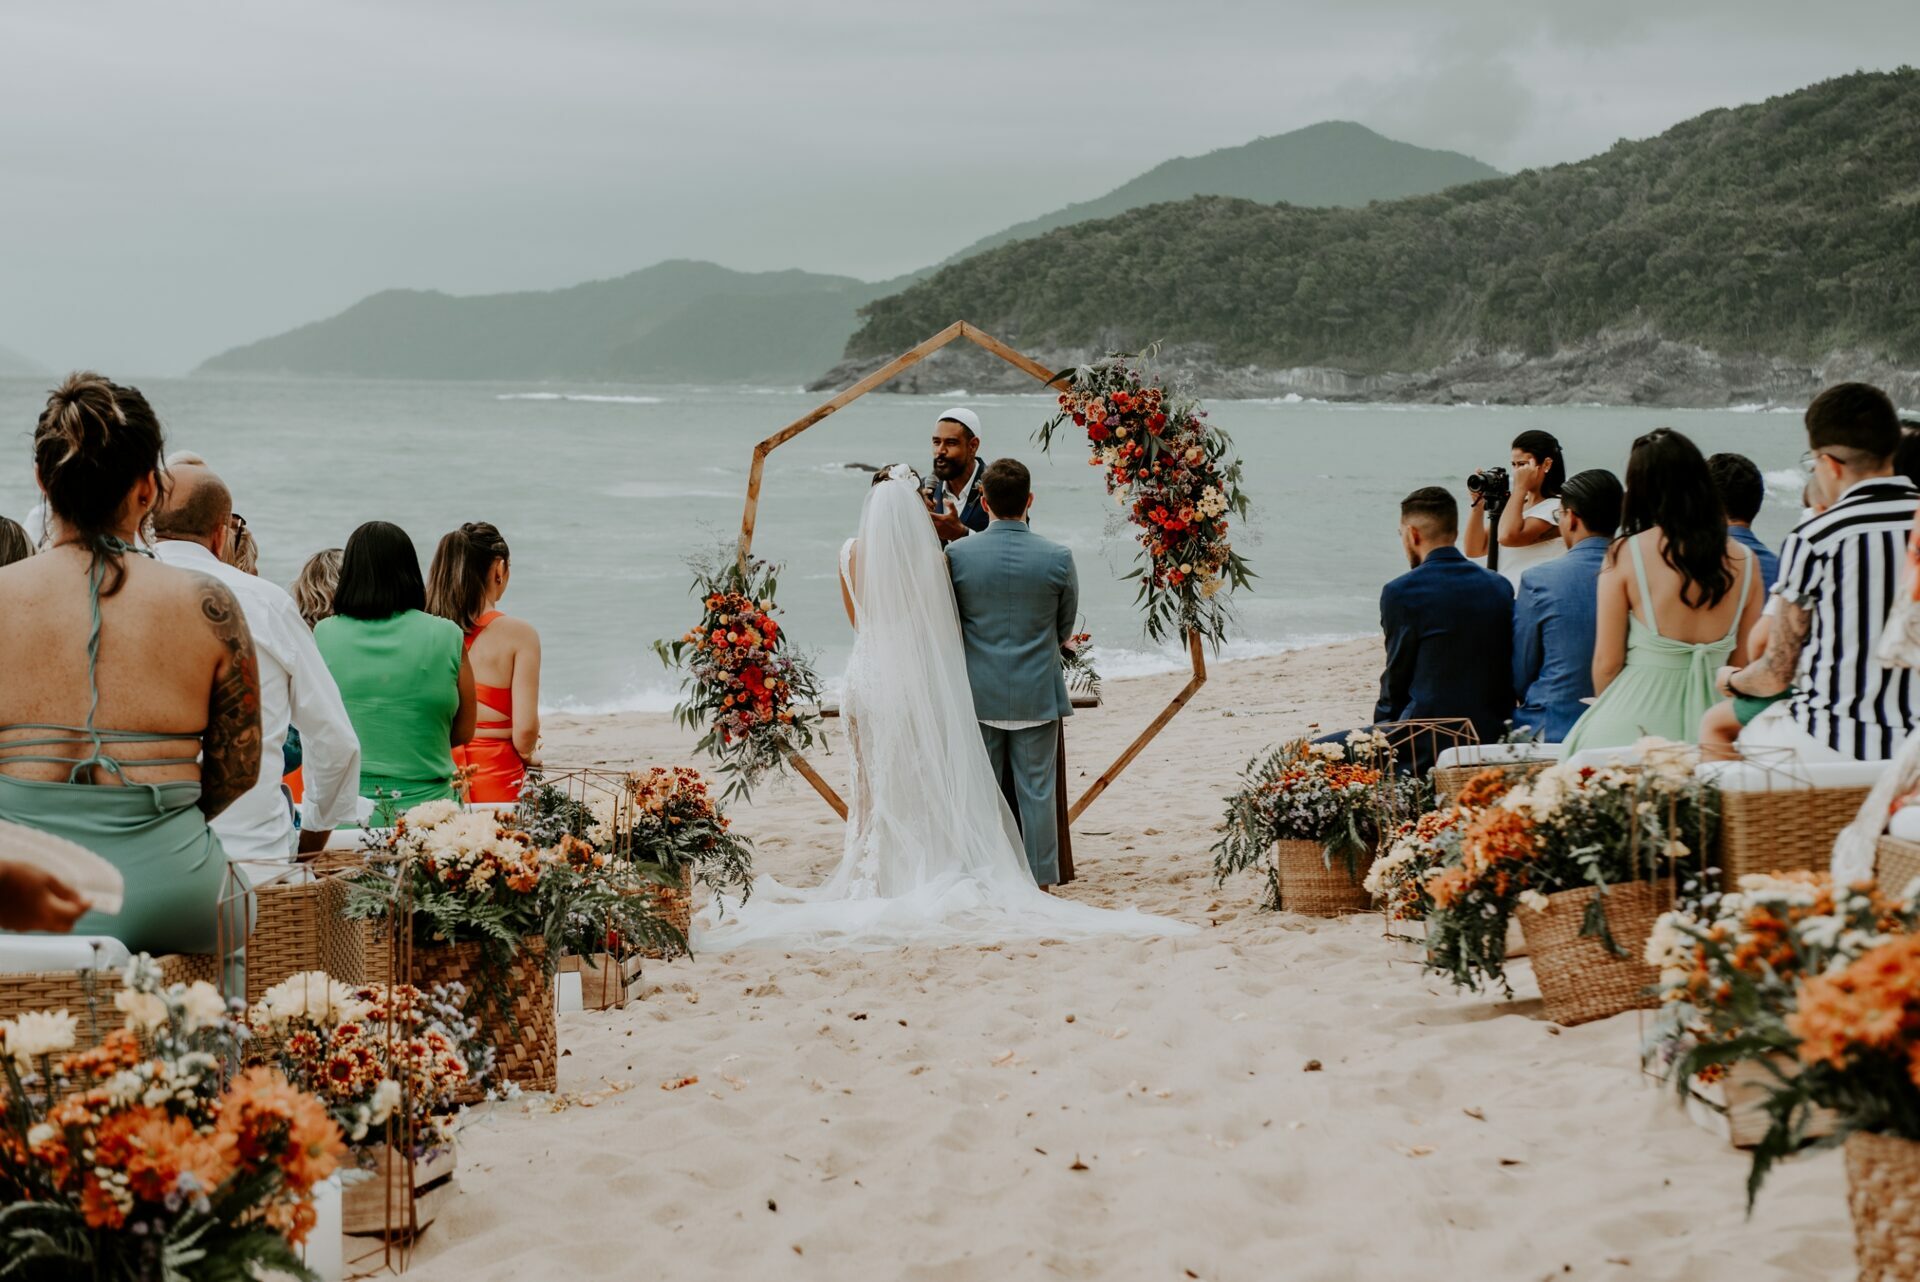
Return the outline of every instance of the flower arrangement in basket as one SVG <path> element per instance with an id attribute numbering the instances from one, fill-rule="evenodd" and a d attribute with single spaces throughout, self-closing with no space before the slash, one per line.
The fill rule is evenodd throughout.
<path id="1" fill-rule="evenodd" d="M 116 1004 L 127 1020 L 93 1049 L 74 1050 L 75 1019 L 64 1012 L 31 1012 L 0 1025 L 4 1121 L 0 1123 L 0 1275 L 33 1279 L 82 1277 L 130 1282 L 158 1279 L 259 1277 L 273 1270 L 294 1278 L 310 1278 L 294 1248 L 315 1224 L 312 1190 L 332 1173 L 346 1152 L 340 1129 L 321 1100 L 265 1065 L 227 1075 L 238 1060 L 245 1034 L 211 984 L 161 986 L 156 964 L 143 954 L 130 963 Z"/>
<path id="2" fill-rule="evenodd" d="M 366 1146 L 384 1142 L 390 1118 L 418 1157 L 450 1145 L 456 1097 L 468 1081 L 486 1081 L 494 1056 L 462 1009 L 465 993 L 456 986 L 440 986 L 426 992 L 407 984 L 355 986 L 316 971 L 295 975 L 268 989 L 248 1012 L 249 1027 L 271 1039 L 275 1064 L 290 1082 L 324 1100 L 350 1145 L 364 1153 Z"/>
<path id="3" fill-rule="evenodd" d="M 776 616 L 777 568 L 756 560 L 745 566 L 729 554 L 718 558 L 719 566 L 696 562 L 694 592 L 703 602 L 701 621 L 678 640 L 655 642 L 655 650 L 667 667 L 686 669 L 686 699 L 674 708 L 677 722 L 704 732 L 697 748 L 711 755 L 728 781 L 726 797 L 745 796 L 766 772 L 783 768 L 790 754 L 812 747 L 820 729 L 818 678 L 809 662 L 791 649 Z"/>
<path id="4" fill-rule="evenodd" d="M 1847 964 L 1802 977 L 1784 1021 L 1800 1070 L 1775 1082 L 1767 1105 L 1771 1126 L 1755 1150 L 1748 1186 L 1750 1205 L 1774 1162 L 1800 1146 L 1808 1111 L 1816 1107 L 1831 1111 L 1835 1130 L 1817 1146 L 1845 1143 L 1860 1278 L 1871 1281 L 1912 1277 L 1913 1260 L 1920 1257 L 1920 1212 L 1912 1193 L 1920 1183 L 1920 935 L 1903 933 L 1868 949 Z"/>
<path id="5" fill-rule="evenodd" d="M 1405 821 L 1387 838 L 1385 853 L 1376 858 L 1363 881 L 1363 887 L 1381 907 L 1389 923 L 1424 921 L 1433 905 L 1425 884 L 1426 878 L 1441 867 L 1449 851 L 1449 837 L 1456 836 L 1465 812 L 1457 801 L 1446 808 L 1427 812 L 1412 820 Z"/>
<path id="6" fill-rule="evenodd" d="M 1826 873 L 1794 872 L 1741 877 L 1738 890 L 1696 910 L 1676 909 L 1661 916 L 1647 941 L 1646 962 L 1659 968 L 1663 1016 L 1650 1040 L 1648 1057 L 1663 1067 L 1683 1098 L 1749 1064 L 1760 1070 L 1760 1080 L 1782 1079 L 1796 1046 L 1787 1026 L 1800 984 L 1807 977 L 1836 972 L 1896 934 L 1912 933 L 1920 919 L 1913 897 L 1892 901 L 1869 884 L 1836 888 Z"/>
<path id="7" fill-rule="evenodd" d="M 1640 744 L 1641 764 L 1635 767 L 1551 766 L 1511 787 L 1459 829 L 1457 852 L 1423 883 L 1433 903 L 1428 920 L 1428 968 L 1448 974 L 1457 986 L 1477 990 L 1496 982 L 1509 992 L 1504 969 L 1509 921 L 1521 906 L 1543 914 L 1556 894 L 1582 899 L 1578 937 L 1597 941 L 1606 955 L 1638 961 L 1645 939 L 1616 940 L 1608 905 L 1613 889 L 1670 877 L 1693 900 L 1708 892 L 1710 870 L 1683 862 L 1711 848 L 1718 815 L 1718 793 L 1696 779 L 1697 748 L 1661 741 Z"/>
<path id="8" fill-rule="evenodd" d="M 632 848 L 634 857 L 659 870 L 667 884 L 684 896 L 691 879 L 696 877 L 710 890 L 723 913 L 726 893 L 737 890 L 741 903 L 752 893 L 752 843 L 735 831 L 712 794 L 708 782 L 698 771 L 684 767 L 657 767 L 629 779 L 633 810 Z"/>
<path id="9" fill-rule="evenodd" d="M 1142 565 L 1128 577 L 1138 578 L 1147 634 L 1157 641 L 1194 632 L 1216 643 L 1223 641 L 1229 616 L 1221 591 L 1245 587 L 1252 575 L 1229 541 L 1229 514 L 1244 518 L 1249 502 L 1240 487 L 1242 465 L 1232 457 L 1228 435 L 1210 425 L 1198 403 L 1144 370 L 1141 355 L 1117 355 L 1059 374 L 1058 414 L 1037 433 L 1043 450 L 1050 450 L 1054 433 L 1068 420 L 1086 433 L 1091 465 L 1104 468 L 1107 489 L 1138 528 Z"/>
<path id="10" fill-rule="evenodd" d="M 1216 882 L 1256 866 L 1264 872 L 1268 887 L 1266 907 L 1278 910 L 1283 900 L 1282 878 L 1275 848 L 1278 842 L 1314 843 L 1327 872 L 1339 862 L 1349 880 L 1358 882 L 1381 834 L 1389 831 L 1418 809 L 1421 786 L 1416 779 L 1392 771 L 1393 752 L 1385 734 L 1355 731 L 1343 744 L 1293 740 L 1250 762 L 1241 775 L 1242 788 L 1228 798 L 1222 839 L 1213 847 Z"/>

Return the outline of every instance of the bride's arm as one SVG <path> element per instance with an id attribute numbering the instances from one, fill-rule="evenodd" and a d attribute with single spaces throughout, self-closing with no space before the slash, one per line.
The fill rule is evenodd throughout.
<path id="1" fill-rule="evenodd" d="M 840 585 L 844 609 L 851 627 L 857 632 L 858 628 L 857 616 L 849 581 L 853 568 L 854 558 L 858 551 L 854 548 L 849 548 L 845 555 L 840 575 Z"/>

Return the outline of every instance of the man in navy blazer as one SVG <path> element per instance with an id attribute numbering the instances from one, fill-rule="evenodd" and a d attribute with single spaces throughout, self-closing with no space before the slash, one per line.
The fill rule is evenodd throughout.
<path id="1" fill-rule="evenodd" d="M 1585 700 L 1593 696 L 1592 664 L 1597 630 L 1597 584 L 1623 505 L 1623 486 L 1610 472 L 1595 468 L 1565 480 L 1557 519 L 1566 554 L 1530 568 L 1522 575 L 1515 609 L 1513 655 L 1514 688 L 1521 704 L 1513 717 L 1516 726 L 1533 730 L 1548 742 L 1559 743 L 1586 709 Z"/>
<path id="2" fill-rule="evenodd" d="M 1400 533 L 1412 570 L 1386 584 L 1379 601 L 1387 656 L 1375 718 L 1376 723 L 1437 719 L 1470 721 L 1482 742 L 1498 742 L 1514 710 L 1510 664 L 1514 601 L 1508 580 L 1467 560 L 1457 548 L 1458 506 L 1453 494 L 1441 487 L 1425 487 L 1410 494 L 1401 504 Z M 1412 737 L 1411 765 L 1422 773 L 1431 766 L 1436 742 L 1432 734 Z"/>

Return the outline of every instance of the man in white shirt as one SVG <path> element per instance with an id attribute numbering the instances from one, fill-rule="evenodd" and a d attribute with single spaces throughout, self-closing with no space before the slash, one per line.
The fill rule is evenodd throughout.
<path id="1" fill-rule="evenodd" d="M 302 736 L 304 796 L 300 849 L 318 850 L 332 828 L 356 821 L 361 753 L 338 689 L 290 595 L 277 585 L 224 564 L 220 556 L 237 525 L 230 492 L 218 476 L 202 464 L 171 467 L 170 493 L 154 515 L 155 554 L 163 563 L 216 578 L 233 592 L 253 637 L 260 670 L 262 733 L 261 772 L 257 784 L 210 824 L 234 861 L 288 861 L 295 851 L 294 819 L 281 784 L 284 745 L 292 724 Z M 257 870 L 248 879 L 257 882 L 268 874 Z"/>

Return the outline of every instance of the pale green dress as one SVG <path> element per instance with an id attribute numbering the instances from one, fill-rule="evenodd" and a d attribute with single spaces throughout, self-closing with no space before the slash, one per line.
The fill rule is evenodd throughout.
<path id="1" fill-rule="evenodd" d="M 1647 619 L 1630 611 L 1625 666 L 1569 732 L 1562 745 L 1562 760 L 1584 749 L 1626 747 L 1649 735 L 1679 742 L 1697 742 L 1703 716 L 1719 699 L 1713 679 L 1734 650 L 1753 579 L 1754 556 L 1743 546 L 1745 560 L 1734 620 L 1726 636 L 1717 641 L 1690 643 L 1664 637 L 1657 628 L 1640 541 L 1632 537 L 1627 541 Z"/>

